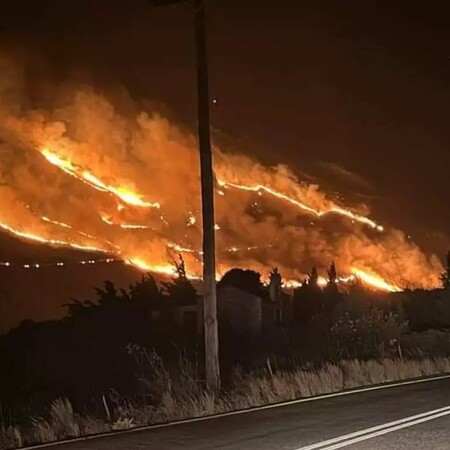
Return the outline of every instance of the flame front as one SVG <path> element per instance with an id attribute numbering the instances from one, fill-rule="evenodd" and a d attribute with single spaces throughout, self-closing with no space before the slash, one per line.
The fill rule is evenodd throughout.
<path id="1" fill-rule="evenodd" d="M 401 291 L 401 287 L 389 283 L 379 276 L 377 275 L 371 274 L 360 269 L 356 268 L 352 268 L 352 273 L 364 283 L 371 287 L 376 288 L 374 289 L 390 292 L 397 292 Z"/>
<path id="2" fill-rule="evenodd" d="M 79 244 L 75 242 L 60 240 L 56 239 L 46 238 L 37 234 L 22 231 L 15 229 L 4 223 L 0 223 L 0 228 L 9 233 L 19 238 L 35 242 L 56 246 L 64 247 L 68 247 L 79 250 L 91 252 L 99 252 L 108 253 L 110 250 L 99 247 Z"/>
<path id="3" fill-rule="evenodd" d="M 115 187 L 106 184 L 90 172 L 75 165 L 70 161 L 61 157 L 55 152 L 47 148 L 42 148 L 40 151 L 47 161 L 59 168 L 68 174 L 86 183 L 92 187 L 101 191 L 108 192 L 114 195 L 128 205 L 140 207 L 160 208 L 160 204 L 157 202 L 150 202 L 143 200 L 143 196 L 134 192 L 130 189 L 122 186 Z"/>
<path id="4" fill-rule="evenodd" d="M 191 276 L 198 277 L 202 271 L 201 209 L 197 142 L 190 133 L 181 130 L 161 116 L 144 111 L 136 115 L 125 115 L 112 101 L 92 88 L 81 87 L 67 93 L 63 101 L 46 111 L 32 110 L 18 114 L 18 108 L 0 95 L 0 138 L 5 142 L 0 158 L 0 174 L 2 179 L 0 228 L 19 238 L 51 245 L 108 253 L 144 270 L 170 274 L 175 253 L 182 253 Z M 237 152 L 229 154 L 214 146 L 214 166 L 216 178 L 216 228 L 218 275 L 233 267 L 248 267 L 265 274 L 275 265 L 292 284 L 301 282 L 314 264 L 322 271 L 334 260 L 342 275 L 340 283 L 357 278 L 376 289 L 395 291 L 405 287 L 436 287 L 442 267 L 438 259 L 423 252 L 400 231 L 383 226 L 359 210 L 334 202 L 317 186 L 300 182 L 287 167 L 266 167 Z"/>
<path id="5" fill-rule="evenodd" d="M 321 217 L 327 214 L 336 214 L 347 217 L 355 221 L 366 225 L 381 232 L 384 231 L 384 227 L 378 224 L 369 218 L 361 216 L 341 207 L 336 206 L 332 206 L 328 209 L 322 210 L 317 210 L 311 207 L 306 204 L 288 196 L 269 187 L 261 185 L 257 185 L 251 186 L 229 182 L 222 180 L 218 180 L 218 182 L 221 187 L 225 187 L 229 186 L 237 189 L 259 193 L 265 192 L 277 198 L 285 201 L 301 209 L 318 217 Z M 223 190 L 218 192 L 222 192 L 223 196 Z"/>

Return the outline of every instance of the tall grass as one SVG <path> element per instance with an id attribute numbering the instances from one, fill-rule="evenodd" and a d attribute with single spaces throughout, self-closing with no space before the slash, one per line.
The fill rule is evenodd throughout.
<path id="1" fill-rule="evenodd" d="M 53 402 L 49 409 L 47 418 L 32 418 L 31 426 L 22 428 L 16 427 L 2 428 L 0 436 L 0 449 L 17 447 L 32 443 L 40 443 L 114 430 L 128 429 L 132 427 L 209 415 L 335 392 L 357 387 L 444 373 L 450 373 L 450 357 L 437 357 L 418 359 L 385 359 L 363 361 L 355 360 L 344 360 L 336 364 L 328 363 L 319 368 L 300 368 L 289 370 L 274 370 L 268 362 L 266 368 L 246 374 L 239 370 L 235 371 L 230 388 L 219 395 L 215 395 L 207 390 L 197 377 L 195 367 L 186 360 L 181 359 L 173 377 L 159 359 L 157 364 L 152 364 L 153 378 L 158 381 L 160 392 L 155 392 L 154 383 L 150 382 L 146 386 L 153 386 L 151 394 L 155 404 L 134 404 L 128 401 L 117 402 L 113 412 L 114 420 L 102 419 L 91 416 L 75 414 L 68 399 L 59 399 Z"/>

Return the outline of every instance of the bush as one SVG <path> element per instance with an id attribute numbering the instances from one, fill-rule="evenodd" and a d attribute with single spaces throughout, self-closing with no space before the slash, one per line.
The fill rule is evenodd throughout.
<path id="1" fill-rule="evenodd" d="M 386 313 L 376 308 L 372 308 L 369 312 L 353 318 L 348 312 L 338 318 L 333 324 L 330 330 L 331 343 L 334 347 L 339 359 L 346 358 L 355 358 L 364 359 L 384 357 L 389 352 L 398 351 L 398 345 L 400 337 L 407 329 L 407 322 L 402 321 L 397 314 L 392 312 Z"/>

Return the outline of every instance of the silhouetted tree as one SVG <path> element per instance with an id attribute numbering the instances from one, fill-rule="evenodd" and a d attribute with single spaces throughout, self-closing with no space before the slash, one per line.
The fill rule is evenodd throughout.
<path id="1" fill-rule="evenodd" d="M 282 290 L 282 278 L 280 273 L 279 272 L 277 267 L 276 267 L 274 268 L 273 268 L 269 275 L 269 294 L 271 301 L 275 302 L 279 301 L 281 296 Z"/>
<path id="2" fill-rule="evenodd" d="M 316 267 L 313 267 L 307 279 L 303 282 L 302 286 L 294 291 L 294 317 L 296 322 L 305 325 L 308 323 L 313 316 L 322 312 L 324 308 L 324 294 L 319 285 L 319 275 Z"/>
<path id="3" fill-rule="evenodd" d="M 318 272 L 315 266 L 312 269 L 308 279 L 307 285 L 308 295 L 311 303 L 311 307 L 312 315 L 316 314 L 323 311 L 325 307 L 324 298 L 324 294 L 322 289 L 319 284 L 319 277 Z"/>
<path id="4" fill-rule="evenodd" d="M 141 280 L 129 285 L 129 295 L 132 301 L 137 303 L 140 307 L 144 309 L 153 307 L 159 305 L 164 301 L 163 294 L 161 288 L 157 284 L 155 279 L 151 274 L 147 274 L 142 276 Z"/>
<path id="5" fill-rule="evenodd" d="M 276 323 L 280 323 L 285 320 L 284 315 L 283 297 L 282 286 L 282 278 L 279 272 L 277 267 L 272 269 L 269 275 L 269 296 L 270 300 L 274 303 L 274 320 Z"/>
<path id="6" fill-rule="evenodd" d="M 441 279 L 443 288 L 446 289 L 450 289 L 450 250 L 447 254 L 446 260 L 447 260 L 446 270 L 441 274 Z"/>
<path id="7" fill-rule="evenodd" d="M 70 317 L 77 316 L 81 316 L 89 314 L 92 310 L 91 308 L 95 305 L 94 304 L 93 302 L 88 300 L 86 301 L 80 301 L 73 298 L 71 298 L 69 303 L 63 304 L 63 306 L 67 308 L 68 316 Z"/>
<path id="8" fill-rule="evenodd" d="M 195 304 L 197 302 L 198 296 L 197 292 L 195 288 L 187 277 L 184 260 L 180 254 L 179 257 L 179 261 L 174 261 L 176 276 L 171 282 L 162 282 L 163 289 L 163 293 L 167 295 L 170 304 L 179 305 Z"/>
<path id="9" fill-rule="evenodd" d="M 249 293 L 260 297 L 264 295 L 264 287 L 261 281 L 261 276 L 259 273 L 252 270 L 246 270 L 238 268 L 234 268 L 225 273 L 221 279 L 218 284 L 218 288 L 226 286 L 232 286 L 242 290 Z"/>
<path id="10" fill-rule="evenodd" d="M 324 296 L 324 311 L 326 319 L 330 319 L 333 311 L 336 305 L 342 300 L 342 296 L 338 289 L 338 276 L 335 264 L 333 261 L 327 273 L 328 275 L 327 284 L 323 292 Z"/>
<path id="11" fill-rule="evenodd" d="M 338 279 L 336 268 L 334 261 L 333 261 L 331 265 L 329 270 L 327 271 L 328 275 L 327 285 L 331 287 L 337 287 L 337 283 Z"/>

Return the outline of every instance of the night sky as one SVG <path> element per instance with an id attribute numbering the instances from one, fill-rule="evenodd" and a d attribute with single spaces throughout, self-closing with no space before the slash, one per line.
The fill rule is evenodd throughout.
<path id="1" fill-rule="evenodd" d="M 234 149 L 252 155 L 266 163 L 286 163 L 299 174 L 322 185 L 331 193 L 337 190 L 353 201 L 369 203 L 375 218 L 403 229 L 429 250 L 442 252 L 450 243 L 450 175 L 450 133 L 448 123 L 450 115 L 450 29 L 448 22 L 450 7 L 441 1 L 430 1 L 418 7 L 411 2 L 369 1 L 208 0 L 208 13 L 211 95 L 218 102 L 211 105 L 213 130 Z M 38 86 L 40 81 L 83 80 L 102 87 L 122 85 L 136 98 L 146 98 L 165 108 L 170 117 L 193 127 L 196 113 L 192 10 L 185 4 L 156 9 L 144 0 L 98 0 L 69 2 L 42 0 L 38 2 L 0 1 L 0 49 L 11 51 L 27 62 L 30 77 Z"/>

